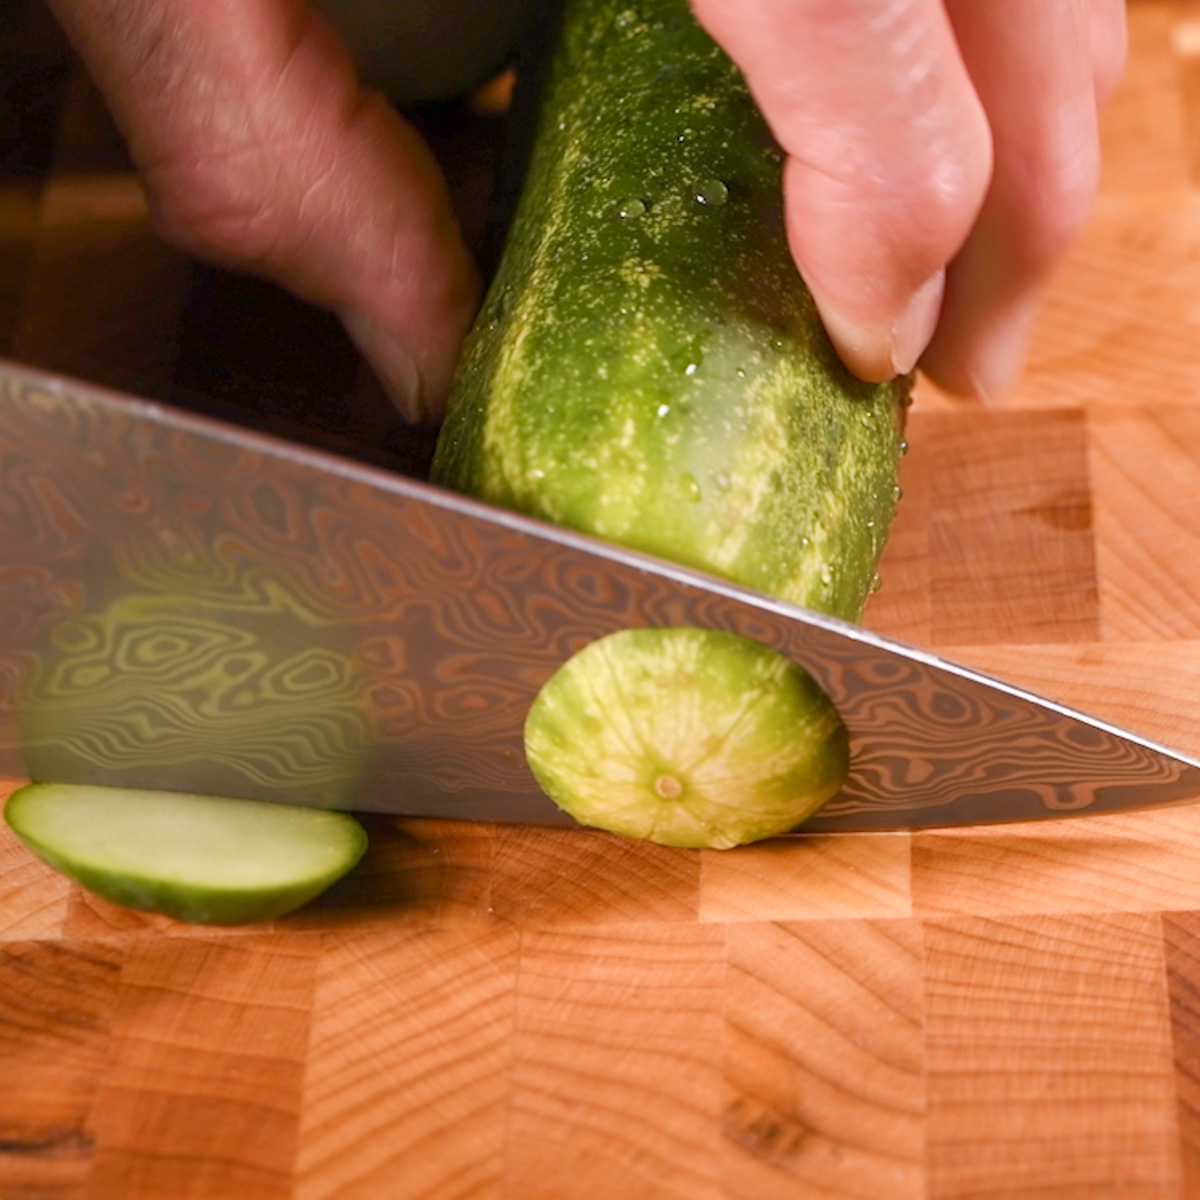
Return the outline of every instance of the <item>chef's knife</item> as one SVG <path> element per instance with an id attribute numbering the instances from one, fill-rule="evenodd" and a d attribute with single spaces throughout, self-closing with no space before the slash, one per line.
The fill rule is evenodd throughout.
<path id="1" fill-rule="evenodd" d="M 571 823 L 540 791 L 523 759 L 522 721 L 541 684 L 573 652 L 598 636 L 636 625 L 691 625 L 728 629 L 778 648 L 810 672 L 836 704 L 850 733 L 853 767 L 847 785 L 804 830 L 880 830 L 1020 820 L 1168 804 L 1200 796 L 1200 761 L 910 646 L 710 577 L 354 462 L 15 365 L 0 363 L 0 772 L 53 779 L 229 794 L 390 813 L 546 824 Z"/>

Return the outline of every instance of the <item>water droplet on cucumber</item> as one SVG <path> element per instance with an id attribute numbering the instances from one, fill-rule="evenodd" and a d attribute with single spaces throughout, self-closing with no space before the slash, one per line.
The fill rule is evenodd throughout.
<path id="1" fill-rule="evenodd" d="M 873 595 L 881 589 L 883 581 L 880 575 L 877 573 L 873 575 L 870 586 L 870 590 Z"/>
<path id="2" fill-rule="evenodd" d="M 694 475 L 687 471 L 680 478 L 680 484 L 683 489 L 685 496 L 690 503 L 699 503 L 702 498 L 702 492 L 699 484 Z"/>
<path id="3" fill-rule="evenodd" d="M 729 196 L 727 187 L 720 179 L 710 178 L 700 181 L 695 190 L 695 199 L 698 204 L 705 207 L 721 207 L 727 203 Z"/>
<path id="4" fill-rule="evenodd" d="M 618 214 L 622 219 L 635 218 L 643 215 L 646 211 L 646 203 L 638 197 L 629 197 L 620 201 L 618 205 Z"/>
<path id="5" fill-rule="evenodd" d="M 693 376 L 699 368 L 703 361 L 703 354 L 694 342 L 671 356 L 670 363 L 674 370 L 687 376 Z"/>

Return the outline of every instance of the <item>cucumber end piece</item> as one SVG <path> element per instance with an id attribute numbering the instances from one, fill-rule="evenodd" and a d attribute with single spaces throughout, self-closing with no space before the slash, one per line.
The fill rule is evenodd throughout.
<path id="1" fill-rule="evenodd" d="M 752 640 L 721 631 L 679 627 L 625 630 L 594 641 L 565 662 L 538 693 L 525 722 L 526 759 L 544 792 L 581 824 L 670 846 L 724 849 L 788 832 L 812 815 L 837 792 L 849 771 L 849 737 L 831 701 L 805 671 L 779 653 Z"/>
<path id="2" fill-rule="evenodd" d="M 357 865 L 368 845 L 363 825 L 346 813 L 245 799 L 93 785 L 34 783 L 14 791 L 5 808 L 5 820 L 25 845 L 44 862 L 88 890 L 120 906 L 162 914 L 184 922 L 209 925 L 240 925 L 281 917 L 315 898 Z"/>

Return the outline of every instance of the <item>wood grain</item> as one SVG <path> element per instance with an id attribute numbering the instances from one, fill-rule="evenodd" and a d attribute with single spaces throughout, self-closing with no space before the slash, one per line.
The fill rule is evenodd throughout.
<path id="1" fill-rule="evenodd" d="M 1200 908 L 1200 807 L 1192 806 L 1136 815 L 1109 816 L 973 830 L 922 833 L 914 837 L 912 850 L 913 910 L 917 915 L 1145 912 Z"/>
<path id="2" fill-rule="evenodd" d="M 932 418 L 926 424 L 927 454 L 934 465 L 929 523 L 932 621 L 931 640 L 936 643 L 1095 641 L 1099 625 L 1085 423 L 1081 412 L 1012 413 L 975 413 L 968 422 L 955 415 Z"/>
<path id="3" fill-rule="evenodd" d="M 1018 826 L 779 841 L 726 853 L 671 850 L 585 833 L 369 817 L 371 848 L 358 871 L 301 914 L 261 926 L 214 932 L 112 907 L 48 871 L 0 823 L 0 1199 L 5 1200 L 209 1200 L 595 1200 L 669 1197 L 702 1200 L 1190 1200 L 1200 1189 L 1200 805 Z M 1200 755 L 1200 0 L 1130 0 L 1130 69 L 1102 122 L 1102 191 L 1087 229 L 1049 285 L 1022 384 L 1003 406 L 985 411 L 918 381 L 898 518 L 866 623 Z M 39 0 L 9 0 L 0 24 L 0 353 L 409 471 L 423 470 L 430 442 L 402 429 L 331 318 L 271 287 L 192 262 L 156 241 L 121 141 Z M 420 116 L 445 154 L 473 231 L 496 130 L 448 108 Z"/>
<path id="4" fill-rule="evenodd" d="M 909 839 L 906 834 L 813 837 L 806 841 L 801 855 L 791 841 L 769 841 L 727 851 L 702 851 L 700 919 L 721 922 L 756 919 L 817 919 L 830 916 L 895 917 L 911 913 Z"/>
<path id="5" fill-rule="evenodd" d="M 1154 914 L 931 921 L 926 926 L 926 1047 L 928 1078 L 930 1200 L 958 1200 L 1000 1191 L 1011 1200 L 1090 1200 L 1099 1194 L 1124 1200 L 1174 1197 L 1179 1194 L 1178 1146 L 1174 1115 L 1175 1096 L 1159 918 Z"/>
<path id="6" fill-rule="evenodd" d="M 169 1197 L 290 1196 L 319 941 L 315 938 L 193 936 L 185 938 L 136 937 L 130 940 L 122 966 L 107 1067 L 89 1122 L 97 1146 L 88 1195 L 107 1200 L 165 1200 Z"/>
<path id="7" fill-rule="evenodd" d="M 66 1196 L 82 1194 L 91 1175 L 95 1136 L 90 1121 L 96 1095 L 107 1071 L 111 1023 L 116 1010 L 123 954 L 120 949 L 100 942 L 11 941 L 0 944 L 0 1196 Z"/>
<path id="8" fill-rule="evenodd" d="M 1094 412 L 1090 418 L 1091 473 L 1093 479 L 1100 603 L 1104 639 L 1115 641 L 1159 639 L 1170 641 L 1195 640 L 1200 632 L 1200 519 L 1191 501 L 1200 491 L 1200 411 L 1175 404 L 1162 404 L 1148 410 L 1113 409 Z"/>
<path id="9" fill-rule="evenodd" d="M 758 1200 L 779 1197 L 891 1197 L 895 1200 L 919 1200 L 926 1195 L 923 961 L 920 925 L 914 921 L 858 921 L 737 924 L 729 929 L 724 1109 L 722 1113 L 726 1196 Z"/>
<path id="10" fill-rule="evenodd" d="M 652 1200 L 706 1200 L 720 1195 L 719 1142 L 714 1136 L 721 1100 L 721 1057 L 724 984 L 724 930 L 708 925 L 667 923 L 527 932 L 523 935 L 508 1133 L 505 1200 L 605 1200 L 636 1196 Z"/>
<path id="11" fill-rule="evenodd" d="M 1200 338 L 1200 317 L 1194 302 L 1200 278 L 1200 203 L 1194 190 L 1182 194 L 1152 192 L 1100 199 L 1087 230 L 1048 290 L 1046 306 L 1039 320 L 1027 371 L 1015 402 L 1028 407 L 1156 406 L 1172 403 L 1195 404 L 1200 398 L 1200 381 L 1190 349 Z"/>
<path id="12" fill-rule="evenodd" d="M 498 918 L 531 927 L 577 924 L 588 925 L 695 921 L 699 902 L 700 858 L 696 854 L 661 846 L 634 846 L 615 835 L 595 834 L 582 846 L 575 832 L 510 828 L 498 832 L 488 910 Z"/>
<path id="13" fill-rule="evenodd" d="M 1189 1197 L 1200 1193 L 1200 915 L 1194 912 L 1164 914 L 1163 921 L 1165 956 L 1173 1042 L 1178 1120 L 1180 1140 L 1180 1163 L 1182 1194 Z"/>
<path id="14" fill-rule="evenodd" d="M 510 1071 L 516 1015 L 518 936 L 507 928 L 480 930 L 422 925 L 395 929 L 373 929 L 331 941 L 321 959 L 314 1006 L 295 1189 L 296 1200 L 352 1200 L 382 1196 L 435 1197 L 498 1196 L 504 1171 Z"/>
<path id="15" fill-rule="evenodd" d="M 1114 723 L 1139 734 L 1194 754 L 1200 751 L 1200 730 L 1193 713 L 1200 669 L 1200 641 L 1143 641 L 1080 643 L 1061 645 L 977 645 L 940 648 L 947 656 Z"/>
<path id="16" fill-rule="evenodd" d="M 1102 163 L 1101 192 L 1103 196 L 1186 191 L 1197 180 L 1191 171 L 1190 146 L 1194 128 L 1192 110 L 1179 84 L 1187 71 L 1186 32 L 1195 18 L 1190 6 L 1168 0 L 1142 0 L 1130 11 L 1128 60 L 1124 80 L 1104 113 L 1101 129 Z"/>

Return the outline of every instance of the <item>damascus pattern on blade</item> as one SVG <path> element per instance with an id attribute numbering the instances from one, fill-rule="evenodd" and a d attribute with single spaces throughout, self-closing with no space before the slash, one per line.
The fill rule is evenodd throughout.
<path id="1" fill-rule="evenodd" d="M 727 629 L 777 648 L 809 670 L 834 701 L 851 734 L 853 770 L 846 787 L 805 830 L 879 829 L 1033 818 L 1174 802 L 1200 795 L 1200 763 L 927 654 L 755 593 L 370 468 L 27 370 L 0 367 L 0 769 L 54 779 L 206 791 L 399 813 L 545 823 L 569 821 L 539 790 L 523 758 L 523 717 L 541 685 L 568 656 L 598 636 L 637 625 L 691 625 Z"/>

